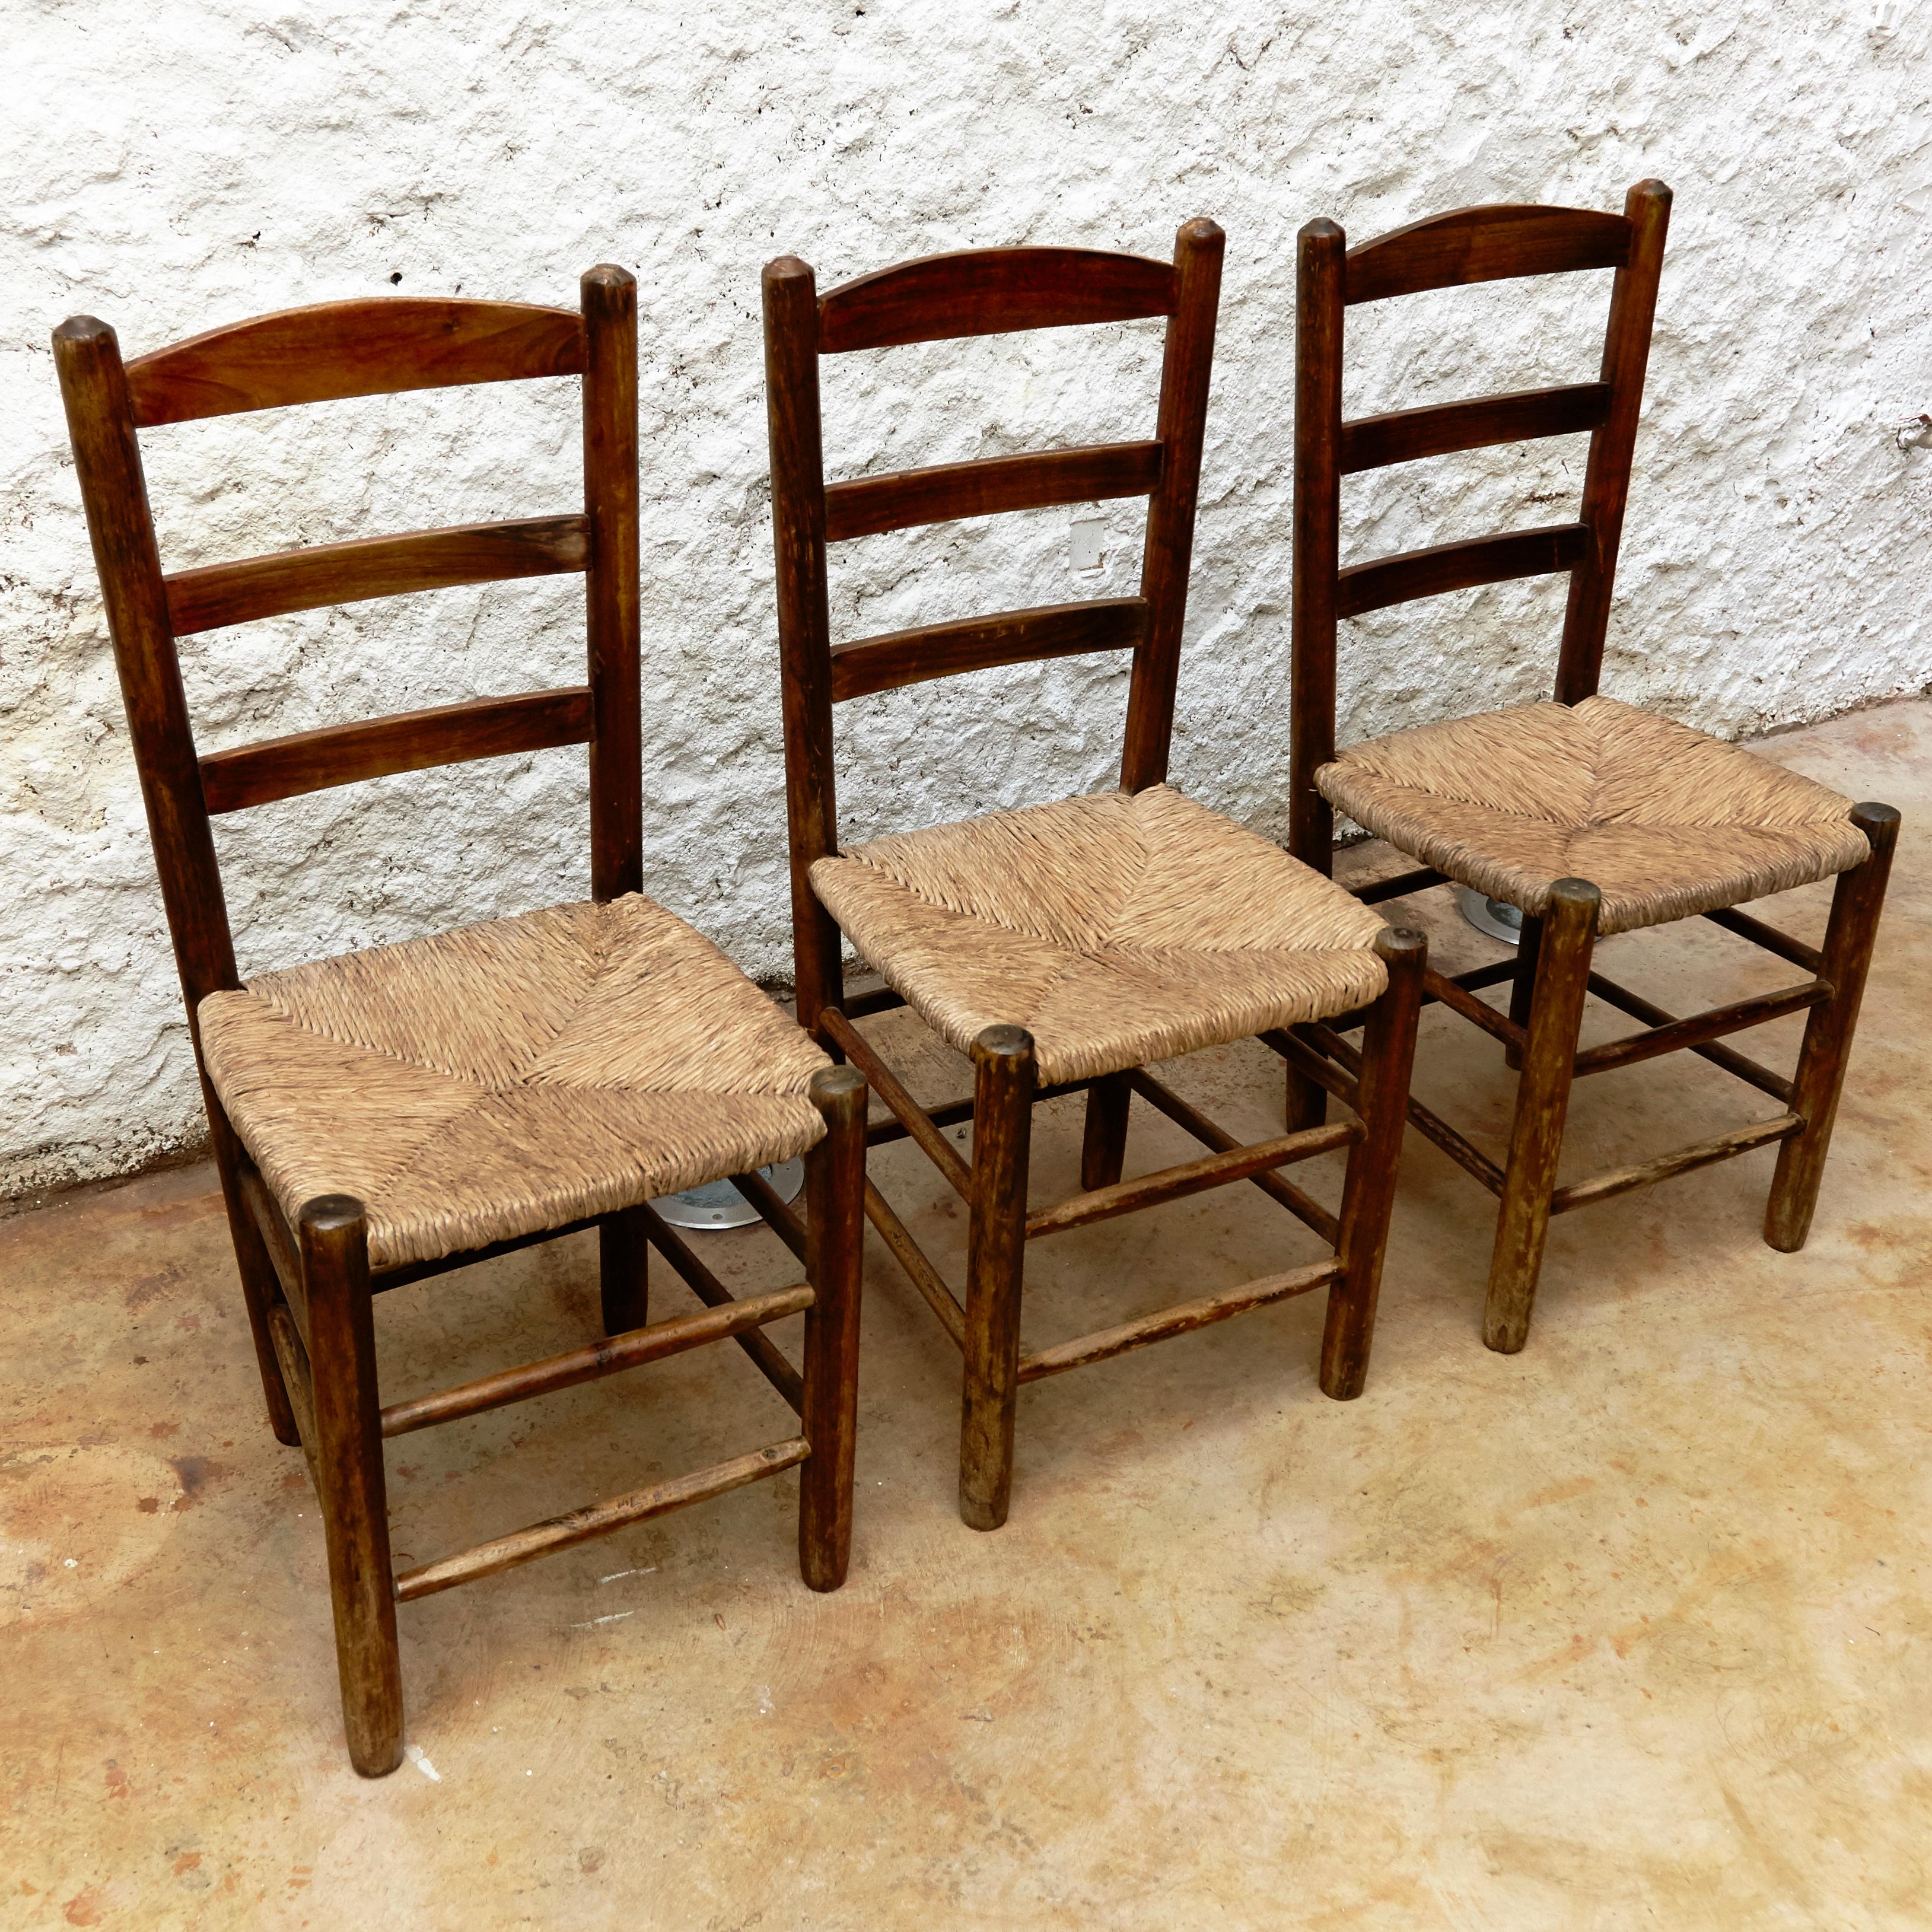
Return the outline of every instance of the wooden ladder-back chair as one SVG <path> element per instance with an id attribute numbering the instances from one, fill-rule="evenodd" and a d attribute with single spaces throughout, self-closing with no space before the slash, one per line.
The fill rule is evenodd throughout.
<path id="1" fill-rule="evenodd" d="M 1500 1168 L 1429 1108 L 1412 1101 L 1414 1124 L 1501 1201 L 1486 1298 L 1484 1340 L 1503 1353 L 1524 1346 L 1550 1217 L 1774 1142 L 1780 1148 L 1764 1229 L 1774 1248 L 1800 1247 L 1810 1222 L 1886 883 L 1898 814 L 1884 805 L 1857 804 L 1730 744 L 1598 694 L 1600 668 L 1671 198 L 1660 182 L 1634 186 L 1622 214 L 1524 205 L 1474 207 L 1424 220 L 1348 250 L 1339 225 L 1316 220 L 1300 232 L 1290 847 L 1306 865 L 1329 870 L 1335 807 L 1423 865 L 1364 890 L 1376 903 L 1454 881 L 1518 908 L 1524 916 L 1517 958 L 1449 979 L 1431 970 L 1425 992 L 1497 1039 L 1520 1078 L 1507 1159 Z M 1345 312 L 1354 304 L 1495 279 L 1606 268 L 1615 272 L 1599 380 L 1343 421 L 1341 405 Z M 1336 752 L 1335 737 L 1336 620 L 1465 587 L 1562 571 L 1570 578 L 1552 701 L 1425 726 Z M 1342 476 L 1457 451 L 1587 430 L 1592 434 L 1578 520 L 1339 566 L 1340 488 Z M 1558 1187 L 1556 1170 L 1572 1080 L 1683 1049 L 1694 1052 L 1778 1102 L 1774 1116 L 1655 1159 Z M 1680 1018 L 1591 968 L 1598 937 L 1699 915 L 1804 970 L 1801 983 Z M 1838 881 L 1823 948 L 1814 948 L 1736 909 L 1743 902 L 1835 875 Z M 1289 1125 L 1321 1119 L 1324 1084 L 1355 1056 L 1336 1028 L 1307 1028 L 1288 1077 Z M 1798 1010 L 1809 1012 L 1795 1078 L 1784 1077 L 1716 1042 L 1728 1034 Z M 1642 1032 L 1580 1051 L 1578 1035 L 1586 992 L 1646 1024 Z M 1474 996 L 1480 988 L 1509 982 L 1507 1015 Z"/>
<path id="2" fill-rule="evenodd" d="M 1329 1289 L 1321 1386 L 1344 1400 L 1362 1389 L 1400 1142 L 1425 945 L 1418 934 L 1396 932 L 1271 843 L 1190 802 L 1166 783 L 1223 244 L 1218 227 L 1197 220 L 1179 230 L 1174 262 L 1050 247 L 980 251 L 918 259 L 817 295 L 812 268 L 788 256 L 766 268 L 764 288 L 799 1017 L 863 1072 L 894 1116 L 872 1131 L 874 1142 L 911 1136 L 970 1206 L 968 1274 L 963 1306 L 874 1186 L 866 1187 L 868 1214 L 964 1358 L 959 1505 L 968 1524 L 991 1530 L 1007 1514 L 1018 1386 L 1306 1291 Z M 826 484 L 820 451 L 820 356 L 988 333 L 1168 317 L 1155 440 L 974 461 Z M 834 797 L 833 705 L 969 670 L 1117 649 L 1134 652 L 1120 788 L 841 848 Z M 1137 494 L 1150 500 L 1139 594 L 930 626 L 835 646 L 829 636 L 826 544 L 944 520 Z M 1329 1256 L 1021 1358 L 1018 1322 L 1028 1241 L 1238 1180 L 1250 1180 L 1321 1234 Z M 1288 1023 L 1370 1007 L 1358 1118 L 1244 1146 L 1145 1070 L 1145 1063 L 1256 1034 L 1282 1046 Z M 904 1004 L 974 1064 L 973 1095 L 928 1110 L 916 1104 L 854 1022 Z M 1083 1090 L 1088 1094 L 1079 1195 L 1028 1213 L 1031 1110 L 1036 1100 Z M 1212 1150 L 1204 1157 L 1123 1182 L 1129 1106 L 1136 1094 Z M 1289 1163 L 1344 1145 L 1352 1149 L 1341 1214 L 1332 1215 L 1278 1172 Z M 887 983 L 886 991 L 844 1000 L 841 927 Z M 975 1137 L 969 1166 L 940 1130 L 970 1119 Z"/>
<path id="3" fill-rule="evenodd" d="M 347 1740 L 356 1769 L 380 1776 L 401 1760 L 403 1722 L 394 1606 L 802 1463 L 800 1564 L 814 1588 L 836 1588 L 848 1563 L 866 1089 L 854 1072 L 836 1066 L 706 939 L 642 896 L 635 284 L 606 266 L 582 278 L 582 310 L 431 298 L 354 300 L 261 316 L 123 362 L 112 329 L 84 316 L 55 331 L 54 349 L 269 1418 L 278 1439 L 304 1450 L 325 1522 Z M 194 418 L 425 388 L 577 374 L 584 377 L 584 512 L 318 547 L 164 574 L 149 510 L 137 431 Z M 245 986 L 237 973 L 210 816 L 376 776 L 577 743 L 590 746 L 592 899 L 270 974 Z M 394 1574 L 386 1506 L 383 1438 L 566 1388 L 723 1337 L 734 1338 L 803 1419 L 788 1440 Z M 563 572 L 586 576 L 590 676 L 584 686 L 348 724 L 204 756 L 196 752 L 176 646 L 178 636 L 284 612 L 464 584 Z M 604 1338 L 560 1355 L 383 1407 L 377 1395 L 372 1294 L 592 1226 L 598 1229 Z M 646 1204 L 651 1198 L 803 1154 L 808 1166 L 804 1222 L 766 1193 L 768 1219 L 806 1266 L 804 1283 L 736 1301 Z M 709 1307 L 646 1326 L 646 1252 L 654 1244 Z M 761 1329 L 802 1310 L 807 1324 L 802 1376 Z"/>

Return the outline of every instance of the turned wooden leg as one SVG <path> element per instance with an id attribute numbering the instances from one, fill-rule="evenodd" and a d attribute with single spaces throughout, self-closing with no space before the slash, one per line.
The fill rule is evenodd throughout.
<path id="1" fill-rule="evenodd" d="M 1865 802 L 1856 806 L 1851 815 L 1871 845 L 1870 858 L 1838 876 L 1819 973 L 1835 989 L 1830 1001 L 1810 1009 L 1803 1038 L 1790 1106 L 1806 1123 L 1802 1131 L 1781 1144 L 1766 1214 L 1763 1238 L 1773 1248 L 1790 1252 L 1801 1248 L 1807 1238 L 1822 1178 L 1888 878 L 1900 815 L 1890 806 Z"/>
<path id="2" fill-rule="evenodd" d="M 1511 979 L 1509 1017 L 1516 1025 L 1527 1029 L 1532 1006 L 1538 955 L 1543 932 L 1543 919 L 1525 914 L 1521 928 L 1515 970 Z M 1505 1047 L 1506 1064 L 1513 1070 L 1520 1070 L 1522 1063 L 1522 1051 L 1514 1046 Z"/>
<path id="3" fill-rule="evenodd" d="M 1083 1190 L 1094 1190 L 1117 1184 L 1122 1175 L 1132 1093 L 1125 1073 L 1115 1073 L 1096 1082 L 1088 1092 L 1081 1165 L 1081 1186 Z"/>
<path id="4" fill-rule="evenodd" d="M 607 1217 L 598 1226 L 600 1293 L 603 1329 L 608 1336 L 645 1326 L 648 1319 L 648 1239 L 644 1215 L 635 1210 L 626 1210 Z"/>
<path id="5" fill-rule="evenodd" d="M 1011 1492 L 1031 1115 L 1036 1077 L 1033 1039 L 1022 1028 L 997 1025 L 982 1030 L 974 1042 L 975 1105 L 964 1340 L 964 1378 L 959 1480 L 959 1512 L 968 1526 L 990 1532 L 1006 1521 Z"/>
<path id="6" fill-rule="evenodd" d="M 846 1579 L 850 1552 L 863 1244 L 868 1086 L 856 1069 L 844 1065 L 814 1075 L 810 1096 L 826 1122 L 826 1133 L 806 1157 L 806 1270 L 815 1298 L 806 1316 L 802 1426 L 811 1450 L 802 1474 L 799 1529 L 800 1571 L 808 1587 L 821 1592 L 837 1589 Z"/>
<path id="7" fill-rule="evenodd" d="M 345 1726 L 352 1762 L 364 1777 L 380 1777 L 396 1768 L 403 1755 L 403 1709 L 374 1337 L 365 1216 L 361 1202 L 340 1195 L 318 1197 L 302 1208 L 298 1229 L 310 1327 L 309 1346 L 316 1426 L 316 1462 L 328 1553 Z"/>
<path id="8" fill-rule="evenodd" d="M 1366 1135 L 1351 1150 L 1340 1214 L 1340 1255 L 1344 1272 L 1330 1288 L 1322 1351 L 1319 1385 L 1336 1400 L 1354 1400 L 1364 1390 L 1405 1127 L 1427 946 L 1425 935 L 1413 928 L 1384 928 L 1375 944 L 1388 970 L 1388 986 L 1369 1012 L 1358 1095 Z"/>
<path id="9" fill-rule="evenodd" d="M 1486 1346 L 1498 1352 L 1516 1353 L 1526 1340 L 1546 1234 L 1576 1055 L 1600 896 L 1595 886 L 1573 878 L 1552 885 L 1537 951 L 1536 976 L 1487 1290 L 1484 1333 Z"/>
<path id="10" fill-rule="evenodd" d="M 242 1150 L 218 1098 L 203 1082 L 212 1141 L 272 1431 L 279 1443 L 298 1447 L 300 1438 L 269 1326 L 269 1311 L 283 1294 L 267 1247 L 241 1190 L 239 1173 Z"/>
<path id="11" fill-rule="evenodd" d="M 1325 1089 L 1291 1064 L 1284 1067 L 1286 1082 L 1285 1122 L 1288 1132 L 1298 1132 L 1325 1124 L 1328 1096 Z"/>

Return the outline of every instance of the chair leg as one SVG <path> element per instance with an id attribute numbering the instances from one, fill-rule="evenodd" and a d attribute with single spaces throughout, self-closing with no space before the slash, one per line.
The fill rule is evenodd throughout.
<path id="1" fill-rule="evenodd" d="M 1810 1010 L 1800 1053 L 1791 1108 L 1806 1122 L 1802 1131 L 1782 1143 L 1766 1213 L 1763 1238 L 1774 1249 L 1791 1252 L 1804 1246 L 1814 1214 L 1884 899 L 1899 823 L 1899 814 L 1889 806 L 1867 802 L 1856 806 L 1851 816 L 1871 844 L 1870 857 L 1838 877 L 1820 970 L 1835 988 L 1832 1000 Z"/>
<path id="2" fill-rule="evenodd" d="M 816 1298 L 805 1318 L 802 1429 L 811 1449 L 802 1476 L 799 1532 L 801 1574 L 808 1586 L 818 1592 L 837 1589 L 846 1579 L 850 1551 L 863 1243 L 868 1087 L 856 1069 L 845 1066 L 820 1071 L 812 1081 L 811 1096 L 826 1122 L 826 1136 L 807 1155 L 807 1272 Z"/>
<path id="3" fill-rule="evenodd" d="M 268 1325 L 268 1311 L 281 1296 L 281 1289 L 262 1234 L 242 1195 L 239 1181 L 240 1146 L 218 1101 L 206 1087 L 212 1140 L 271 1428 L 278 1442 L 286 1446 L 298 1446 L 300 1437 Z"/>
<path id="4" fill-rule="evenodd" d="M 1286 1090 L 1285 1121 L 1288 1132 L 1298 1132 L 1325 1124 L 1328 1096 L 1325 1089 L 1291 1064 L 1285 1067 Z"/>
<path id="5" fill-rule="evenodd" d="M 365 1215 L 360 1202 L 340 1195 L 317 1197 L 302 1209 L 298 1232 L 308 1310 L 321 1508 L 326 1537 L 345 1729 L 353 1767 L 364 1777 L 382 1776 L 398 1767 L 403 1756 L 403 1709 L 374 1348 Z"/>
<path id="6" fill-rule="evenodd" d="M 643 1216 L 635 1210 L 626 1210 L 608 1216 L 598 1226 L 600 1293 L 603 1329 L 606 1336 L 615 1336 L 645 1325 L 648 1319 L 648 1240 Z"/>
<path id="7" fill-rule="evenodd" d="M 1132 1093 L 1125 1074 L 1117 1073 L 1100 1078 L 1089 1089 L 1085 1114 L 1081 1166 L 1081 1187 L 1092 1191 L 1116 1184 L 1122 1175 Z"/>
<path id="8" fill-rule="evenodd" d="M 1520 931 L 1516 968 L 1511 980 L 1509 1017 L 1516 1025 L 1527 1029 L 1532 1010 L 1544 922 L 1541 918 L 1525 914 Z M 1505 1062 L 1511 1070 L 1520 1071 L 1522 1064 L 1522 1052 L 1519 1047 L 1505 1047 Z"/>
<path id="9" fill-rule="evenodd" d="M 1552 886 L 1537 951 L 1535 980 L 1487 1289 L 1483 1332 L 1486 1346 L 1498 1352 L 1516 1353 L 1526 1340 L 1547 1232 L 1600 904 L 1598 889 L 1581 879 L 1562 879 Z"/>
<path id="10" fill-rule="evenodd" d="M 1337 1400 L 1352 1400 L 1363 1393 L 1407 1113 L 1427 944 L 1424 934 L 1412 928 L 1387 928 L 1377 938 L 1376 949 L 1388 968 L 1388 986 L 1370 1010 L 1365 1032 L 1358 1096 L 1366 1132 L 1351 1150 L 1341 1210 L 1338 1253 L 1344 1271 L 1330 1289 L 1322 1349 L 1320 1384 L 1324 1394 Z"/>
<path id="11" fill-rule="evenodd" d="M 990 1532 L 1006 1520 L 1011 1492 L 1031 1118 L 1036 1074 L 1033 1040 L 1022 1028 L 997 1025 L 982 1030 L 974 1042 L 975 1104 L 964 1342 L 965 1360 L 958 1494 L 961 1517 L 970 1527 Z"/>

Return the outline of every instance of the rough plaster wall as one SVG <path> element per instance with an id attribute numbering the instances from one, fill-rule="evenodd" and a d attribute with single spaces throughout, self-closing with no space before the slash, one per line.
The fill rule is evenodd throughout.
<path id="1" fill-rule="evenodd" d="M 0 146 L 0 1190 L 118 1171 L 198 1131 L 197 1095 L 46 346 L 52 325 L 81 310 L 112 320 L 130 353 L 253 311 L 393 288 L 568 303 L 582 268 L 611 258 L 641 277 L 649 885 L 764 976 L 788 969 L 756 283 L 763 260 L 789 249 L 815 262 L 824 286 L 913 253 L 1053 241 L 1162 254 L 1181 219 L 1210 213 L 1228 231 L 1227 278 L 1174 771 L 1198 796 L 1279 834 L 1286 742 L 1293 235 L 1317 212 L 1364 236 L 1448 206 L 1520 198 L 1615 208 L 1630 180 L 1659 174 L 1678 194 L 1606 688 L 1726 735 L 1745 735 L 1927 685 L 1932 455 L 1899 428 L 1932 406 L 1932 143 L 1927 2 L 1704 10 L 1594 1 L 1485 10 L 1463 0 L 1366 0 L 1354 8 L 890 0 L 289 8 L 278 16 L 236 0 L 5 0 Z M 168 566 L 388 529 L 570 508 L 578 487 L 572 383 L 332 406 L 178 428 L 146 439 Z M 562 752 L 335 792 L 222 822 L 219 832 L 243 972 L 584 892 L 582 754 Z M 574 680 L 580 608 L 568 580 L 314 614 L 190 640 L 183 655 L 205 748 L 344 718 Z M 998 453 L 1043 440 L 1147 434 L 1157 345 L 1142 326 L 845 358 L 829 371 L 826 444 L 836 470 Z M 848 708 L 845 821 L 856 834 L 1104 784 L 1116 754 L 1125 671 L 1097 659 L 934 686 Z M 1352 411 L 1593 374 L 1601 278 L 1397 304 L 1358 316 Z M 835 557 L 835 623 L 848 636 L 945 614 L 1128 587 L 1139 520 L 1110 506 L 1101 570 L 1072 574 L 1065 511 L 871 540 Z M 1550 675 L 1558 592 L 1519 585 L 1345 626 L 1344 734 L 1537 696 Z M 1583 453 L 1577 440 L 1404 469 L 1350 486 L 1347 549 L 1355 555 L 1568 514 Z"/>

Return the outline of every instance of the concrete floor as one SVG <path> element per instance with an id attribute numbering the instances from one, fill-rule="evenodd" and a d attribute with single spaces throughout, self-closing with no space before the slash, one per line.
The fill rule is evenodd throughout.
<path id="1" fill-rule="evenodd" d="M 1323 1928 L 1922 1927 L 1932 1922 L 1932 1607 L 1927 1603 L 1931 1053 L 1924 1028 L 1932 705 L 1907 703 L 1772 742 L 1772 756 L 1907 815 L 1889 916 L 1816 1231 L 1804 1254 L 1780 1257 L 1757 1240 L 1768 1150 L 1559 1222 L 1528 1351 L 1504 1359 L 1478 1342 L 1489 1201 L 1412 1136 L 1367 1395 L 1336 1406 L 1316 1389 L 1314 1297 L 1028 1390 L 1012 1521 L 989 1538 L 953 1514 L 958 1367 L 943 1334 L 881 1251 L 868 1262 L 856 1563 L 842 1593 L 815 1598 L 796 1579 L 788 1477 L 404 1611 L 410 1761 L 380 1784 L 356 1778 L 341 1748 L 320 1531 L 298 1456 L 268 1436 L 212 1177 L 196 1167 L 92 1193 L 0 1225 L 0 1620 L 7 1624 L 0 1924 L 23 1927 Z M 788 1432 L 783 1405 L 729 1348 L 399 1442 L 390 1456 L 397 1550 L 416 1559 Z M 1029 1343 L 1072 1334 L 1312 1252 L 1311 1238 L 1251 1188 L 1238 1187 L 1036 1249 Z M 578 1240 L 386 1298 L 378 1316 L 386 1388 L 412 1391 L 574 1343 L 595 1320 L 591 1255 Z M 1682 1055 L 1581 1090 L 1566 1174 L 1761 1117 L 1771 1103 Z M 1697 923 L 1608 943 L 1614 970 L 1675 1009 L 1789 980 L 1790 970 Z M 1423 1090 L 1495 1146 L 1510 1095 L 1498 1053 L 1440 1010 L 1424 1021 Z M 1256 1137 L 1279 1121 L 1277 1064 L 1251 1044 L 1184 1062 L 1173 1078 Z M 957 1261 L 959 1214 L 902 1144 L 874 1170 L 936 1250 Z M 790 1278 L 768 1234 L 700 1237 L 734 1285 Z M 1041 1124 L 1037 1196 L 1070 1186 L 1078 1116 L 1062 1102 Z M 1196 1150 L 1138 1113 L 1130 1162 L 1152 1166 Z M 1442 958 L 1493 957 L 1490 944 L 1435 912 Z M 1822 887 L 1772 908 L 1795 931 L 1822 929 Z M 928 1049 L 928 1098 L 958 1078 Z M 1784 1060 L 1796 1022 L 1756 1049 Z M 660 1313 L 692 1305 L 662 1276 Z"/>

